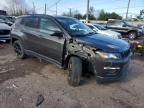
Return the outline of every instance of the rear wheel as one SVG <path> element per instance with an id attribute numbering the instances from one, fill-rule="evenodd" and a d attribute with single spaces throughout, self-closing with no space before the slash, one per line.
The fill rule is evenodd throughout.
<path id="1" fill-rule="evenodd" d="M 82 71 L 82 62 L 80 58 L 76 57 L 71 57 L 68 64 L 68 79 L 67 77 L 69 85 L 74 86 L 79 86 L 80 84 L 81 77 Z"/>
<path id="2" fill-rule="evenodd" d="M 15 41 L 13 45 L 14 49 L 14 50 L 16 53 L 17 58 L 22 59 L 24 59 L 25 55 L 24 50 L 22 44 L 18 39 L 17 41 Z"/>
<path id="3" fill-rule="evenodd" d="M 136 32 L 130 32 L 128 35 L 129 39 L 134 40 L 135 39 L 137 35 Z"/>

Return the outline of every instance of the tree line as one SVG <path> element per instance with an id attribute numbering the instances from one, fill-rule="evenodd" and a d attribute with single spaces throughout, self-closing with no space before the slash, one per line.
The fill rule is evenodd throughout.
<path id="1" fill-rule="evenodd" d="M 97 11 L 93 8 L 95 7 L 90 7 L 89 12 L 89 20 L 101 20 L 105 21 L 109 19 L 122 19 L 122 17 L 116 13 L 114 12 L 110 13 L 106 12 L 102 9 L 103 10 Z M 74 17 L 78 19 L 86 19 L 86 14 L 84 14 L 84 15 L 79 12 L 78 10 L 75 10 L 73 11 L 71 13 L 67 12 L 65 12 L 61 15 L 67 16 L 71 16 Z"/>
<path id="2" fill-rule="evenodd" d="M 5 8 L 3 9 L 7 11 L 9 15 L 19 16 L 20 15 L 29 14 L 36 13 L 36 9 L 33 8 L 35 7 L 29 7 L 25 1 L 26 0 L 5 0 L 6 5 L 2 8 Z M 105 12 L 103 9 L 99 10 L 95 10 L 95 8 L 94 7 L 90 7 L 89 10 L 89 20 L 100 20 L 107 21 L 109 19 L 122 19 L 122 16 L 121 16 L 115 12 Z M 70 16 L 74 17 L 78 19 L 86 19 L 86 14 L 83 14 L 78 10 L 71 9 L 69 12 L 63 12 L 62 15 L 66 16 Z M 136 17 L 139 19 L 143 19 L 144 17 L 144 10 L 141 10 L 139 15 Z"/>
<path id="3" fill-rule="evenodd" d="M 33 9 L 29 7 L 25 1 L 26 0 L 5 0 L 5 5 L 3 7 L 4 10 L 7 11 L 8 14 L 11 15 L 17 16 L 22 15 L 33 13 Z"/>

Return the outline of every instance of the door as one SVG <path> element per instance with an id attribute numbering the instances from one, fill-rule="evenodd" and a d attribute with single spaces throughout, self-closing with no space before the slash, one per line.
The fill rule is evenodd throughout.
<path id="1" fill-rule="evenodd" d="M 62 31 L 57 23 L 52 19 L 48 17 L 41 17 L 40 20 L 40 35 L 41 33 L 40 46 L 41 48 L 39 50 L 40 53 L 45 56 L 57 63 L 61 63 L 62 62 L 63 50 L 65 38 L 64 39 L 63 35 L 60 36 L 59 34 L 55 34 L 55 32 L 62 33 Z"/>
<path id="2" fill-rule="evenodd" d="M 31 16 L 30 17 L 26 17 L 22 19 L 22 23 L 21 21 L 23 28 L 22 26 L 22 31 L 24 34 L 24 39 L 23 37 L 25 44 L 24 44 L 26 48 L 26 50 L 27 50 L 35 52 L 38 52 L 40 42 L 39 39 L 40 41 L 39 26 L 39 21 L 40 19 L 39 18 L 35 16 L 36 17 Z"/>

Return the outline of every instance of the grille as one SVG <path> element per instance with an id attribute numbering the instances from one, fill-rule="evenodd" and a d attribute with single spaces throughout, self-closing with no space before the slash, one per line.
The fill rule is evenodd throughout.
<path id="1" fill-rule="evenodd" d="M 119 74 L 120 70 L 109 70 L 106 75 L 109 76 L 115 76 Z"/>
<path id="2" fill-rule="evenodd" d="M 10 32 L 10 30 L 0 30 L 0 35 L 8 35 Z"/>
<path id="3" fill-rule="evenodd" d="M 121 53 L 121 54 L 123 58 L 127 57 L 130 53 L 130 49 L 128 50 Z"/>

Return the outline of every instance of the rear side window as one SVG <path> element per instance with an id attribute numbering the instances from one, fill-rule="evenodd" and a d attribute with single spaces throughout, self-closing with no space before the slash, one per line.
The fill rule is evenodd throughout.
<path id="1" fill-rule="evenodd" d="M 41 18 L 40 23 L 40 31 L 43 32 L 47 33 L 51 35 L 56 31 L 62 31 L 60 29 L 54 21 L 49 18 Z"/>
<path id="2" fill-rule="evenodd" d="M 22 25 L 33 28 L 39 28 L 39 18 L 37 17 L 26 17 L 22 19 L 21 22 Z"/>

